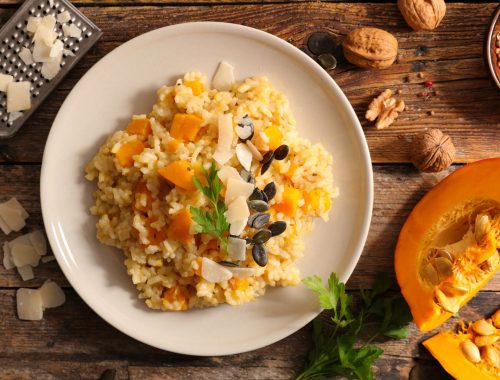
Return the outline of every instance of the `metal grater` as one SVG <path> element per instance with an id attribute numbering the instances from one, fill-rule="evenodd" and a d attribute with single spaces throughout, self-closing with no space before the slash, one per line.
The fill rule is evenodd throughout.
<path id="1" fill-rule="evenodd" d="M 95 25 L 67 0 L 26 0 L 14 15 L 0 30 L 0 73 L 12 75 L 15 81 L 31 81 L 31 109 L 22 112 L 22 116 L 9 122 L 9 115 L 6 110 L 6 94 L 0 91 L 0 139 L 12 137 L 49 94 L 91 47 L 95 44 L 102 34 L 101 30 Z M 25 29 L 29 17 L 41 17 L 51 14 L 55 17 L 62 11 L 68 11 L 72 19 L 66 24 L 74 24 L 83 31 L 80 38 L 65 37 L 62 30 L 62 24 L 57 23 L 55 28 L 59 38 L 64 44 L 64 49 L 71 50 L 76 56 L 63 55 L 61 68 L 56 77 L 49 81 L 41 76 L 42 63 L 34 63 L 26 66 L 18 55 L 22 47 L 33 48 L 32 37 Z"/>

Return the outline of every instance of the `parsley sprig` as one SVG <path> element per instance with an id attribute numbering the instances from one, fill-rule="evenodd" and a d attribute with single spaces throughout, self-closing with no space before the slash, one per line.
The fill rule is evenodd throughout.
<path id="1" fill-rule="evenodd" d="M 303 283 L 318 294 L 320 304 L 323 309 L 331 311 L 331 323 L 325 322 L 318 318 L 313 322 L 313 348 L 310 352 L 307 365 L 303 372 L 298 376 L 296 380 L 327 378 L 333 376 L 342 376 L 364 380 L 372 380 L 374 375 L 372 368 L 375 361 L 383 352 L 382 348 L 369 344 L 376 338 L 382 336 L 397 339 L 403 339 L 407 337 L 409 332 L 408 325 L 412 318 L 408 306 L 400 294 L 393 294 L 389 291 L 393 282 L 387 275 L 378 275 L 371 291 L 361 291 L 361 302 L 356 309 L 353 303 L 353 297 L 345 292 L 345 285 L 338 278 L 336 274 L 332 273 L 329 278 L 326 287 L 319 276 L 314 276 L 303 279 Z M 361 336 L 366 343 L 360 341 Z"/>
<path id="2" fill-rule="evenodd" d="M 223 186 L 217 174 L 217 167 L 213 160 L 211 166 L 208 171 L 202 167 L 202 171 L 208 186 L 204 186 L 196 176 L 193 176 L 193 181 L 196 187 L 209 199 L 211 206 L 210 210 L 194 207 L 190 207 L 192 218 L 196 223 L 195 230 L 198 233 L 204 233 L 212 235 L 221 242 L 222 247 L 227 248 L 227 238 L 224 233 L 229 229 L 229 225 L 223 213 L 228 209 L 220 196 L 221 191 Z"/>

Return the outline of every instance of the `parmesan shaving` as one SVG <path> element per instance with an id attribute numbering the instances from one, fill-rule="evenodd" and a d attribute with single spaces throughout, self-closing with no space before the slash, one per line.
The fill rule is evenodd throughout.
<path id="1" fill-rule="evenodd" d="M 41 258 L 42 263 L 48 263 L 55 260 L 55 257 L 51 255 L 49 256 L 45 256 Z"/>
<path id="2" fill-rule="evenodd" d="M 8 207 L 3 204 L 0 204 L 0 217 L 4 223 L 8 226 L 8 230 L 18 231 L 22 229 L 25 225 L 25 220 L 22 216 L 22 214 L 20 210 L 13 209 Z M 10 232 L 3 232 L 7 234 Z"/>
<path id="3" fill-rule="evenodd" d="M 17 270 L 21 277 L 23 281 L 27 281 L 35 278 L 34 273 L 32 267 L 29 265 L 24 265 L 26 266 L 18 267 L 17 266 Z"/>
<path id="4" fill-rule="evenodd" d="M 71 20 L 71 16 L 69 12 L 67 11 L 66 11 L 59 13 L 57 16 L 57 21 L 62 24 L 69 22 Z"/>
<path id="5" fill-rule="evenodd" d="M 8 84 L 14 81 L 14 79 L 12 75 L 9 75 L 0 73 L 0 91 L 3 92 L 7 92 L 7 90 Z"/>
<path id="6" fill-rule="evenodd" d="M 202 265 L 201 276 L 207 281 L 213 283 L 218 283 L 229 280 L 232 276 L 232 273 L 228 269 L 221 265 L 203 256 L 202 261 Z"/>
<path id="7" fill-rule="evenodd" d="M 27 235 L 29 240 L 31 244 L 34 248 L 39 256 L 43 256 L 46 255 L 47 251 L 47 243 L 44 235 L 41 231 L 37 230 Z"/>
<path id="8" fill-rule="evenodd" d="M 20 211 L 21 215 L 24 219 L 27 219 L 29 216 L 29 214 L 15 197 L 12 197 L 7 201 L 3 203 L 3 205 L 12 209 L 16 209 Z"/>
<path id="9" fill-rule="evenodd" d="M 227 206 L 238 197 L 242 196 L 246 199 L 251 195 L 254 190 L 255 186 L 253 184 L 242 181 L 238 179 L 230 178 L 227 182 L 227 186 L 224 200 Z"/>
<path id="10" fill-rule="evenodd" d="M 225 114 L 219 116 L 218 121 L 218 143 L 216 151 L 213 156 L 213 157 L 220 165 L 224 165 L 233 155 L 231 148 L 233 140 L 233 135 L 232 114 Z"/>
<path id="11" fill-rule="evenodd" d="M 67 24 L 63 24 L 62 29 L 65 37 L 80 38 L 81 36 L 82 30 L 75 25 L 73 24 L 69 25 Z"/>
<path id="12" fill-rule="evenodd" d="M 250 214 L 246 200 L 246 197 L 242 196 L 238 196 L 233 202 L 229 204 L 228 209 L 224 214 L 227 220 L 230 224 L 235 222 L 244 220 L 248 218 Z"/>
<path id="13" fill-rule="evenodd" d="M 255 276 L 256 274 L 256 269 L 254 268 L 240 268 L 236 267 L 232 268 L 233 267 L 228 267 L 228 270 L 231 271 L 234 277 L 242 278 L 246 278 Z"/>
<path id="14" fill-rule="evenodd" d="M 17 306 L 17 310 L 18 318 L 22 320 L 41 320 L 43 317 L 43 313 L 42 298 L 39 289 L 33 289 L 19 288 L 16 294 Z"/>
<path id="15" fill-rule="evenodd" d="M 226 186 L 229 179 L 232 178 L 242 181 L 243 181 L 237 170 L 233 167 L 229 166 L 222 166 L 218 171 L 218 176 L 222 183 Z"/>
<path id="16" fill-rule="evenodd" d="M 33 34 L 35 34 L 38 28 L 41 23 L 42 19 L 39 17 L 30 17 L 29 16 L 28 21 L 26 28 L 27 31 Z"/>
<path id="17" fill-rule="evenodd" d="M 229 237 L 228 242 L 228 246 L 227 250 L 228 254 L 228 257 L 232 260 L 244 261 L 246 258 L 246 240 L 244 239 L 239 238 Z"/>
<path id="18" fill-rule="evenodd" d="M 59 54 L 54 60 L 53 62 L 46 62 L 42 64 L 41 75 L 46 79 L 50 80 L 54 78 L 59 72 L 61 67 L 60 64 L 62 60 L 62 47 L 61 45 L 61 49 L 58 54 Z"/>
<path id="19" fill-rule="evenodd" d="M 39 265 L 40 257 L 32 245 L 27 245 L 20 243 L 11 246 L 11 254 L 13 262 L 18 268 L 27 265 L 34 267 Z"/>
<path id="20" fill-rule="evenodd" d="M 60 306 L 65 302 L 66 298 L 64 293 L 62 289 L 54 282 L 48 279 L 39 289 L 41 295 L 43 308 L 52 308 Z"/>
<path id="21" fill-rule="evenodd" d="M 12 261 L 10 250 L 10 248 L 8 242 L 4 242 L 3 247 L 3 265 L 6 270 L 10 270 L 14 268 L 15 266 L 13 262 Z"/>
<path id="22" fill-rule="evenodd" d="M 26 65 L 30 65 L 33 63 L 34 63 L 31 51 L 28 48 L 24 47 L 23 47 L 19 53 L 20 54 L 18 54 L 20 58 Z"/>
<path id="23" fill-rule="evenodd" d="M 229 91 L 235 82 L 234 73 L 234 67 L 223 60 L 219 65 L 217 70 L 212 80 L 212 87 L 217 90 L 222 91 Z"/>
<path id="24" fill-rule="evenodd" d="M 252 161 L 253 155 L 252 153 L 246 144 L 240 143 L 236 146 L 235 152 L 238 159 L 238 160 L 243 167 L 243 168 L 249 172 L 250 172 Z"/>
<path id="25" fill-rule="evenodd" d="M 23 82 L 12 82 L 8 84 L 7 91 L 7 112 L 11 113 L 12 112 L 27 110 L 31 108 L 31 96 L 30 92 L 31 84 L 30 82 L 25 81 Z"/>
<path id="26" fill-rule="evenodd" d="M 243 219 L 245 220 L 238 221 L 234 221 L 234 222 L 230 224 L 230 230 L 229 228 L 230 235 L 237 236 L 239 236 L 243 231 L 247 224 L 247 220 L 249 219 Z"/>

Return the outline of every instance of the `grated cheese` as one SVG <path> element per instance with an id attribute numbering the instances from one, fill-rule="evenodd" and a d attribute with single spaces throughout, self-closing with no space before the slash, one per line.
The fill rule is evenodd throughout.
<path id="1" fill-rule="evenodd" d="M 7 112 L 11 113 L 12 112 L 27 110 L 31 108 L 31 95 L 30 93 L 31 83 L 27 81 L 21 82 L 12 82 L 8 84 L 7 91 Z"/>

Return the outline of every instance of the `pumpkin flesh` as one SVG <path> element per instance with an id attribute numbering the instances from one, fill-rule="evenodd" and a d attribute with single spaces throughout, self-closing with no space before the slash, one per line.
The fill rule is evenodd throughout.
<path id="1" fill-rule="evenodd" d="M 440 325 L 469 300 L 483 287 L 500 268 L 500 188 L 497 184 L 500 180 L 500 159 L 488 159 L 469 164 L 457 170 L 436 186 L 420 201 L 411 213 L 401 231 L 395 253 L 395 266 L 397 278 L 403 294 L 412 312 L 417 327 L 422 331 L 429 331 Z"/>

